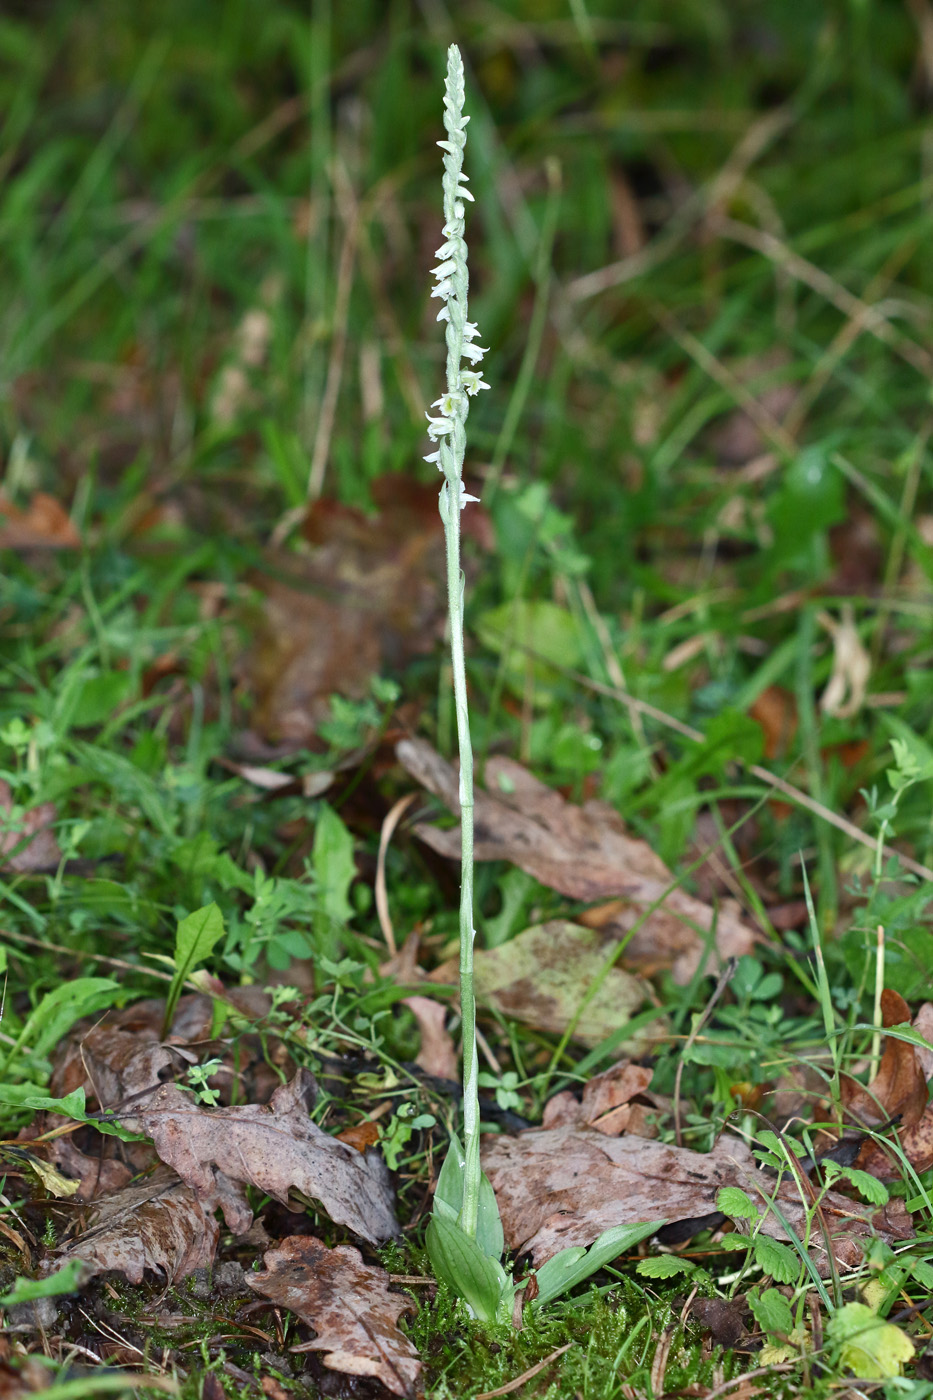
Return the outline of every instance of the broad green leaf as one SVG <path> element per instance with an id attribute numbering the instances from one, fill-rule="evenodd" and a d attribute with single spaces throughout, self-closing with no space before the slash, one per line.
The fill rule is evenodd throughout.
<path id="1" fill-rule="evenodd" d="M 794 1251 L 788 1246 L 759 1233 L 752 1242 L 756 1262 L 763 1272 L 769 1275 L 778 1282 L 788 1284 L 796 1280 L 800 1270 L 800 1260 Z"/>
<path id="2" fill-rule="evenodd" d="M 353 837 L 337 813 L 326 803 L 321 803 L 315 829 L 312 859 L 316 885 L 317 901 L 322 913 L 338 924 L 346 923 L 353 915 L 354 910 L 349 900 L 349 890 L 357 875 L 353 854 Z"/>
<path id="3" fill-rule="evenodd" d="M 56 1046 L 77 1020 L 111 1006 L 122 993 L 118 983 L 106 978 L 87 977 L 65 982 L 44 996 L 27 1020 L 20 1038 L 21 1043 L 42 1057 Z"/>
<path id="4" fill-rule="evenodd" d="M 443 1215 L 435 1212 L 429 1224 L 426 1235 L 426 1248 L 436 1276 L 467 1303 L 475 1316 L 486 1323 L 506 1321 L 510 1318 L 514 1289 L 500 1263 L 483 1252 L 476 1241 Z"/>
<path id="5" fill-rule="evenodd" d="M 497 1260 L 501 1258 L 504 1248 L 504 1234 L 497 1201 L 491 1184 L 485 1173 L 481 1173 L 478 1204 L 476 1240 L 483 1252 Z"/>
<path id="6" fill-rule="evenodd" d="M 723 1187 L 717 1192 L 716 1203 L 719 1211 L 733 1219 L 757 1219 L 759 1215 L 758 1208 L 749 1196 L 738 1187 Z"/>
<path id="7" fill-rule="evenodd" d="M 848 1303 L 839 1308 L 830 1316 L 825 1325 L 826 1334 L 839 1348 L 840 1362 L 861 1379 L 888 1379 L 902 1374 L 904 1365 L 914 1357 L 914 1344 L 898 1327 L 883 1320 L 864 1303 Z"/>
<path id="8" fill-rule="evenodd" d="M 586 1251 L 579 1246 L 570 1248 L 555 1255 L 536 1271 L 538 1294 L 532 1303 L 532 1307 L 539 1308 L 584 1280 L 624 1251 L 652 1235 L 665 1224 L 667 1220 L 659 1219 L 653 1221 L 613 1227 L 603 1232 Z"/>
<path id="9" fill-rule="evenodd" d="M 174 959 L 175 971 L 166 1000 L 164 1030 L 166 1034 L 170 1030 L 176 1007 L 185 981 L 193 969 L 208 957 L 224 932 L 223 918 L 217 903 L 212 903 L 192 913 L 178 923 Z"/>
<path id="10" fill-rule="evenodd" d="M 475 625 L 482 644 L 503 657 L 505 674 L 508 684 L 520 696 L 532 695 L 535 705 L 551 704 L 559 674 L 548 662 L 571 667 L 579 665 L 582 655 L 579 626 L 569 610 L 549 600 L 516 599 L 480 614 Z M 533 677 L 534 685 L 529 693 L 529 677 Z"/>
<path id="11" fill-rule="evenodd" d="M 464 1149 L 457 1135 L 451 1132 L 450 1145 L 439 1175 L 434 1197 L 434 1207 L 448 1220 L 456 1221 L 462 1209 L 465 1166 Z M 504 1236 L 495 1194 L 486 1174 L 482 1172 L 478 1205 L 476 1241 L 483 1253 L 498 1260 L 502 1254 L 504 1246 Z"/>
<path id="12" fill-rule="evenodd" d="M 444 1208 L 443 1213 L 451 1219 L 456 1219 L 462 1207 L 465 1166 L 465 1156 L 463 1147 L 457 1135 L 451 1131 L 450 1144 L 439 1174 L 434 1196 L 435 1210 L 439 1205 Z"/>
<path id="13" fill-rule="evenodd" d="M 209 957 L 215 945 L 224 934 L 223 918 L 217 903 L 211 903 L 189 915 L 178 924 L 175 948 L 175 959 L 176 973 L 183 981 L 194 967 Z"/>
<path id="14" fill-rule="evenodd" d="M 54 1274 L 44 1279 L 32 1279 L 20 1277 L 15 1280 L 11 1289 L 0 1297 L 0 1307 L 8 1308 L 41 1298 L 77 1292 L 82 1288 L 82 1282 L 87 1266 L 82 1260 L 71 1260 Z"/>
<path id="15" fill-rule="evenodd" d="M 754 1315 L 764 1333 L 788 1336 L 793 1328 L 793 1319 L 789 1303 L 778 1290 L 772 1288 L 764 1291 L 761 1295 L 749 1294 L 748 1301 Z"/>

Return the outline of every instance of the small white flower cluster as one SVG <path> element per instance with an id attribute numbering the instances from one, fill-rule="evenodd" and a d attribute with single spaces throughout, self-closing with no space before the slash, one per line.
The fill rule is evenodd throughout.
<path id="1" fill-rule="evenodd" d="M 463 115 L 464 79 L 462 60 L 458 49 L 452 44 L 448 52 L 444 123 L 449 139 L 436 143 L 444 150 L 444 242 L 435 254 L 440 263 L 431 271 L 437 283 L 430 294 L 443 302 L 436 319 L 447 323 L 447 392 L 431 406 L 438 414 L 428 413 L 428 437 L 440 446 L 423 460 L 437 464 L 444 475 L 446 488 L 458 495 L 461 511 L 467 502 L 479 499 L 466 493 L 462 481 L 468 399 L 489 387 L 476 368 L 464 368 L 460 362 L 467 359 L 472 367 L 481 363 L 486 349 L 474 343 L 478 335 L 477 325 L 467 320 L 468 288 L 467 247 L 464 237 L 464 200 L 473 201 L 473 195 L 464 187 L 468 177 L 462 171 L 468 117 Z"/>

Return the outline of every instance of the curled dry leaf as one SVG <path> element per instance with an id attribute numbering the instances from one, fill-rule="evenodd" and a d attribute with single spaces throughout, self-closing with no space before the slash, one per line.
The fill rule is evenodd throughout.
<path id="1" fill-rule="evenodd" d="M 80 535 L 64 508 L 54 497 L 42 492 L 36 493 L 25 511 L 14 505 L 4 493 L 0 490 L 0 549 L 24 550 L 70 548 L 79 548 L 81 544 Z"/>
<path id="2" fill-rule="evenodd" d="M 892 1037 L 886 1037 L 878 1072 L 866 1088 L 848 1075 L 840 1076 L 841 1098 L 848 1113 L 859 1125 L 875 1127 L 898 1116 L 903 1127 L 910 1127 L 917 1123 L 927 1106 L 928 1093 L 926 1079 L 916 1051 L 912 1045 Z M 881 995 L 881 1009 L 884 1027 L 908 1024 L 911 1018 L 908 1006 L 900 994 L 885 988 Z"/>
<path id="3" fill-rule="evenodd" d="M 486 1136 L 482 1149 L 483 1166 L 496 1192 L 507 1245 L 522 1252 L 529 1251 L 537 1267 L 566 1247 L 588 1246 L 609 1227 L 664 1217 L 670 1222 L 709 1215 L 717 1210 L 716 1193 L 724 1186 L 738 1187 L 762 1205 L 762 1178 L 750 1149 L 742 1140 L 720 1138 L 712 1152 L 703 1154 L 637 1137 L 608 1137 L 591 1129 L 531 1129 L 519 1135 Z M 828 1191 L 822 1198 L 822 1216 L 827 1225 L 836 1262 L 847 1268 L 862 1262 L 861 1241 L 874 1234 L 890 1243 L 913 1233 L 905 1211 L 882 1218 L 838 1193 Z M 780 1210 L 800 1239 L 807 1235 L 806 1211 L 794 1182 L 783 1182 L 777 1194 Z M 810 1235 L 812 1256 L 821 1272 L 830 1268 L 822 1235 L 815 1223 Z M 784 1225 L 770 1211 L 761 1225 L 763 1233 L 785 1241 Z M 736 1221 L 739 1230 L 748 1224 Z"/>
<path id="4" fill-rule="evenodd" d="M 644 922 L 625 950 L 624 961 L 637 965 L 641 960 L 670 967 L 677 982 L 688 983 L 702 957 L 703 933 L 715 925 L 716 949 L 722 958 L 750 953 L 754 949 L 755 932 L 743 922 L 733 901 L 723 900 L 717 911 L 673 885 L 672 873 L 644 841 L 628 837 L 617 813 L 604 802 L 587 802 L 582 808 L 568 802 L 515 762 L 499 757 L 486 764 L 486 791 L 475 791 L 475 859 L 509 861 L 570 899 L 592 902 L 618 897 L 612 920 L 612 935 L 621 938 L 642 918 Z M 397 747 L 397 756 L 408 772 L 454 813 L 459 815 L 458 774 L 425 741 L 405 739 Z M 452 859 L 460 859 L 460 833 L 419 822 L 414 830 L 433 850 Z M 660 907 L 644 915 L 657 901 Z"/>
<path id="5" fill-rule="evenodd" d="M 160 1085 L 119 1117 L 124 1128 L 150 1136 L 161 1160 L 172 1166 L 203 1201 L 216 1196 L 218 1171 L 234 1182 L 250 1184 L 286 1205 L 291 1188 L 319 1201 L 334 1222 L 345 1226 L 374 1244 L 398 1234 L 389 1170 L 378 1151 L 362 1153 L 322 1131 L 308 1116 L 316 1091 L 314 1076 L 302 1068 L 289 1083 L 276 1090 L 269 1104 L 204 1109 L 174 1083 Z M 246 1230 L 253 1217 L 242 1194 L 221 1200 L 227 1225 L 238 1234 Z"/>
<path id="6" fill-rule="evenodd" d="M 95 1202 L 85 1213 L 80 1238 L 55 1254 L 49 1263 L 49 1273 L 76 1259 L 86 1266 L 85 1279 L 104 1272 L 119 1271 L 133 1284 L 141 1283 L 146 1269 L 162 1274 L 169 1283 L 175 1283 L 199 1268 L 209 1267 L 213 1262 L 220 1229 L 213 1212 L 221 1202 L 219 1195 L 201 1198 L 166 1167 L 159 1167 L 142 1185 L 126 1186 Z"/>
<path id="7" fill-rule="evenodd" d="M 900 1151 L 918 1174 L 933 1168 L 933 1103 L 929 1103 L 926 1071 L 932 1053 L 887 1036 L 878 1073 L 866 1088 L 845 1076 L 841 1084 L 843 1102 L 855 1119 L 874 1126 L 891 1119 L 899 1119 L 895 1134 Z M 863 1143 L 855 1165 L 882 1180 L 893 1180 L 902 1176 L 902 1166 L 894 1148 L 886 1146 L 883 1139 L 869 1138 Z M 911 1018 L 906 1002 L 895 992 L 885 988 L 880 999 L 884 1024 L 888 1027 L 907 1023 Z M 913 1027 L 929 1040 L 933 1016 L 928 1002 L 919 1010 Z"/>
<path id="8" fill-rule="evenodd" d="M 544 1108 L 543 1126 L 547 1128 L 564 1127 L 590 1127 L 607 1136 L 614 1136 L 623 1131 L 628 1131 L 633 1109 L 632 1099 L 647 1092 L 653 1076 L 652 1069 L 623 1060 L 588 1081 L 584 1087 L 579 1102 L 571 1091 L 563 1091 L 552 1098 Z"/>
<path id="9" fill-rule="evenodd" d="M 7 782 L 0 778 L 0 868 L 18 872 L 55 871 L 62 859 L 62 852 L 51 829 L 56 816 L 54 803 L 43 803 L 15 814 L 11 788 Z"/>
<path id="10" fill-rule="evenodd" d="M 452 1037 L 445 1026 L 447 1008 L 441 1003 L 429 997 L 416 995 L 404 999 L 402 1003 L 411 1010 L 416 1019 L 421 1036 L 421 1046 L 415 1062 L 428 1074 L 443 1079 L 454 1080 L 458 1079 L 458 1060 Z"/>
<path id="11" fill-rule="evenodd" d="M 414 1309 L 409 1297 L 389 1292 L 389 1276 L 383 1269 L 365 1264 L 357 1250 L 344 1246 L 330 1249 L 313 1237 L 294 1236 L 285 1239 L 279 1247 L 264 1254 L 266 1272 L 247 1276 L 247 1283 L 256 1293 L 293 1312 L 317 1333 L 316 1339 L 293 1350 L 323 1350 L 325 1366 L 348 1375 L 375 1378 L 396 1396 L 413 1397 L 420 1391 L 421 1364 L 412 1342 L 397 1328 L 400 1314 Z"/>

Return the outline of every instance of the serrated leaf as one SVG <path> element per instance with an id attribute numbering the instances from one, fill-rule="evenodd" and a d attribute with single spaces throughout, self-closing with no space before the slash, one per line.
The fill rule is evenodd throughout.
<path id="1" fill-rule="evenodd" d="M 882 1182 L 867 1172 L 854 1168 L 827 1162 L 825 1168 L 828 1179 L 841 1177 L 850 1182 L 869 1203 L 882 1207 L 889 1202 L 889 1192 Z"/>
<path id="2" fill-rule="evenodd" d="M 777 1289 L 766 1289 L 761 1295 L 749 1294 L 748 1301 L 752 1311 L 763 1332 L 770 1334 L 789 1335 L 793 1328 L 793 1319 L 789 1303 Z"/>
<path id="3" fill-rule="evenodd" d="M 639 1261 L 636 1271 L 643 1276 L 654 1278 L 666 1278 L 681 1274 L 693 1273 L 698 1267 L 694 1262 L 681 1256 L 669 1255 L 659 1255 Z"/>
<path id="4" fill-rule="evenodd" d="M 757 1219 L 760 1213 L 757 1206 L 746 1192 L 737 1187 L 723 1187 L 717 1192 L 716 1203 L 719 1211 L 733 1219 Z"/>
<path id="5" fill-rule="evenodd" d="M 902 1374 L 904 1364 L 914 1357 L 914 1344 L 898 1327 L 881 1319 L 864 1303 L 848 1303 L 837 1309 L 827 1321 L 826 1332 L 829 1338 L 838 1345 L 841 1364 L 849 1369 L 860 1379 L 889 1379 Z"/>
<path id="6" fill-rule="evenodd" d="M 569 1290 L 624 1251 L 652 1235 L 665 1224 L 666 1220 L 654 1221 L 613 1227 L 603 1232 L 587 1250 L 580 1246 L 572 1247 L 558 1253 L 539 1268 L 536 1275 L 538 1294 L 531 1306 L 538 1308 Z"/>
<path id="7" fill-rule="evenodd" d="M 513 1288 L 500 1263 L 483 1252 L 475 1240 L 442 1214 L 433 1214 L 426 1233 L 426 1247 L 435 1274 L 456 1295 L 464 1300 L 478 1319 L 488 1323 L 507 1320 L 511 1313 Z"/>
<path id="8" fill-rule="evenodd" d="M 756 1262 L 759 1267 L 778 1282 L 788 1284 L 796 1281 L 800 1268 L 800 1260 L 794 1251 L 788 1246 L 763 1235 L 758 1234 L 752 1242 Z"/>
<path id="9" fill-rule="evenodd" d="M 748 1249 L 751 1243 L 750 1237 L 736 1232 L 727 1232 L 722 1236 L 718 1242 L 721 1247 L 728 1251 L 735 1251 L 741 1249 Z"/>

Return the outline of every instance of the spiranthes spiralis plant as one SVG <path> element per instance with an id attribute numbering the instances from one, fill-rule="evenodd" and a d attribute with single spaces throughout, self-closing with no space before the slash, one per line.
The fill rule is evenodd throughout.
<path id="1" fill-rule="evenodd" d="M 468 319 L 468 273 L 464 203 L 473 201 L 462 166 L 469 118 L 464 115 L 464 68 L 458 47 L 448 48 L 444 106 L 443 179 L 444 227 L 432 295 L 442 301 L 437 320 L 445 323 L 447 390 L 432 406 L 427 433 L 437 447 L 425 460 L 437 464 L 443 476 L 439 506 L 445 532 L 452 669 L 460 762 L 459 798 L 461 815 L 460 987 L 462 1018 L 463 1094 L 463 1143 L 454 1134 L 437 1183 L 426 1245 L 436 1275 L 467 1303 L 474 1315 L 487 1323 L 511 1319 L 517 1287 L 501 1264 L 504 1236 L 494 1192 L 480 1165 L 479 1114 L 473 973 L 473 766 L 466 684 L 463 627 L 464 588 L 460 562 L 460 514 L 468 502 L 478 499 L 466 494 L 462 478 L 469 400 L 487 387 L 478 368 L 486 351 L 477 344 L 478 330 Z M 664 1221 L 615 1227 L 603 1233 L 588 1251 L 580 1247 L 564 1250 L 538 1269 L 536 1307 L 548 1302 L 629 1247 L 653 1233 Z"/>

